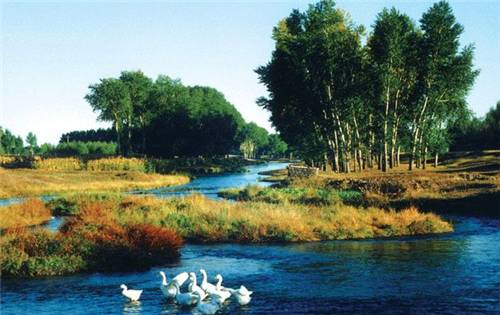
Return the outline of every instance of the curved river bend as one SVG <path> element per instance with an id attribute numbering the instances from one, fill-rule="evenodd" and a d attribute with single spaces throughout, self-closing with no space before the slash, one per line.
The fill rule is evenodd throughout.
<path id="1" fill-rule="evenodd" d="M 343 241 L 281 245 L 185 245 L 179 263 L 154 268 L 146 272 L 103 274 L 99 273 L 30 280 L 10 279 L 2 281 L 1 314 L 196 314 L 195 310 L 178 308 L 175 304 L 164 302 L 159 286 L 158 270 L 162 270 L 171 275 L 187 270 L 197 271 L 202 267 L 208 270 L 210 279 L 220 272 L 224 277 L 224 286 L 235 287 L 243 284 L 255 292 L 249 306 L 239 307 L 233 300 L 217 314 L 316 314 L 355 313 L 414 314 L 434 313 L 445 314 L 500 314 L 500 220 L 495 219 L 449 216 L 455 226 L 455 232 L 444 235 L 383 240 Z M 259 171 L 282 167 L 279 163 L 249 167 L 249 173 L 198 178 L 184 187 L 147 191 L 161 196 L 183 194 L 194 190 L 213 197 L 220 188 L 256 183 Z M 131 287 L 145 289 L 139 305 L 126 303 L 120 294 L 119 286 L 123 282 Z"/>

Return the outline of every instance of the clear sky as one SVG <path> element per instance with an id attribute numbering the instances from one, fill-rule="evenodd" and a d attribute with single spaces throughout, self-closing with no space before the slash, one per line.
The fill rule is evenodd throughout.
<path id="1" fill-rule="evenodd" d="M 36 132 L 40 143 L 47 142 L 56 143 L 63 132 L 100 127 L 109 124 L 96 122 L 96 115 L 83 99 L 89 85 L 105 77 L 117 77 L 122 70 L 141 70 L 154 79 L 159 73 L 182 79 L 185 84 L 213 86 L 223 92 L 228 100 L 235 105 L 247 121 L 253 121 L 270 130 L 269 115 L 254 104 L 257 97 L 267 94 L 265 88 L 259 84 L 254 69 L 268 61 L 274 45 L 271 36 L 273 26 L 295 8 L 304 10 L 311 1 L 158 1 L 154 2 L 134 1 L 22 1 L 1 1 L 1 72 L 0 125 L 24 137 L 30 131 Z M 482 70 L 468 99 L 475 114 L 482 115 L 500 99 L 500 0 L 482 1 L 450 1 L 458 20 L 466 28 L 461 43 L 476 43 L 476 67 Z M 417 21 L 433 1 L 337 0 L 337 6 L 348 11 L 356 23 L 365 25 L 370 29 L 376 15 L 384 7 L 395 6 Z"/>

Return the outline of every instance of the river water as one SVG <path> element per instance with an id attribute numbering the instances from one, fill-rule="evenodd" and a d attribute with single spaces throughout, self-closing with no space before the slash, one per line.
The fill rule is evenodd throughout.
<path id="1" fill-rule="evenodd" d="M 339 241 L 283 245 L 184 245 L 180 262 L 154 268 L 145 272 L 102 274 L 98 273 L 30 280 L 10 279 L 2 280 L 1 314 L 196 314 L 195 309 L 178 308 L 175 304 L 164 301 L 159 286 L 161 281 L 157 271 L 164 270 L 169 277 L 183 271 L 197 271 L 201 268 L 206 269 L 211 279 L 220 272 L 224 277 L 223 285 L 233 288 L 243 284 L 255 292 L 249 305 L 241 307 L 231 300 L 218 314 L 338 314 L 376 313 L 393 314 L 500 314 L 500 219 L 456 216 L 446 216 L 454 223 L 455 232 L 442 235 L 379 240 Z M 256 183 L 258 172 L 284 165 L 269 164 L 250 167 L 250 173 L 199 178 L 182 188 L 174 189 L 174 194 L 182 194 L 193 190 L 214 196 L 219 186 L 225 187 Z M 124 301 L 119 288 L 121 283 L 144 290 L 140 304 L 132 304 Z M 148 191 L 155 194 L 172 193 L 171 188 L 167 191 L 161 190 Z"/>

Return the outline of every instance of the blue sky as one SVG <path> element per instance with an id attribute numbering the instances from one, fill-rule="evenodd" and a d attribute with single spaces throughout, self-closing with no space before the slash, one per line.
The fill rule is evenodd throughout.
<path id="1" fill-rule="evenodd" d="M 88 85 L 104 77 L 117 77 L 122 70 L 141 70 L 154 79 L 159 74 L 166 74 L 174 78 L 180 78 L 185 84 L 213 86 L 223 92 L 228 100 L 235 105 L 247 121 L 253 121 L 270 130 L 269 115 L 255 104 L 256 98 L 266 94 L 265 88 L 259 84 L 253 69 L 267 62 L 273 49 L 271 34 L 273 26 L 295 8 L 304 10 L 311 1 L 158 1 L 154 2 L 134 1 L 23 1 L 1 1 L 1 72 L 0 125 L 24 137 L 30 130 L 37 134 L 39 143 L 48 142 L 56 143 L 63 132 L 107 126 L 107 123 L 96 123 L 96 115 L 84 100 Z M 471 107 L 475 113 L 482 115 L 499 100 L 500 62 L 500 1 L 470 1 L 450 1 L 458 20 L 465 28 L 461 43 L 475 43 L 476 49 L 475 65 L 482 71 L 468 98 Z M 337 0 L 337 6 L 349 12 L 356 23 L 365 25 L 370 29 L 376 15 L 384 7 L 395 6 L 417 21 L 434 1 L 421 1 Z"/>

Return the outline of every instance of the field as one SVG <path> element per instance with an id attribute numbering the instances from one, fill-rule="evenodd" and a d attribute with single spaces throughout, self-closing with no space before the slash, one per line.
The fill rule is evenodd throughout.
<path id="1" fill-rule="evenodd" d="M 4 169 L 0 168 L 0 198 L 4 198 L 26 196 L 38 196 L 48 194 L 57 194 L 70 192 L 89 191 L 121 191 L 137 189 L 142 189 L 184 184 L 189 182 L 189 177 L 182 175 L 167 175 L 153 174 L 130 171 L 62 171 L 31 169 Z"/>

